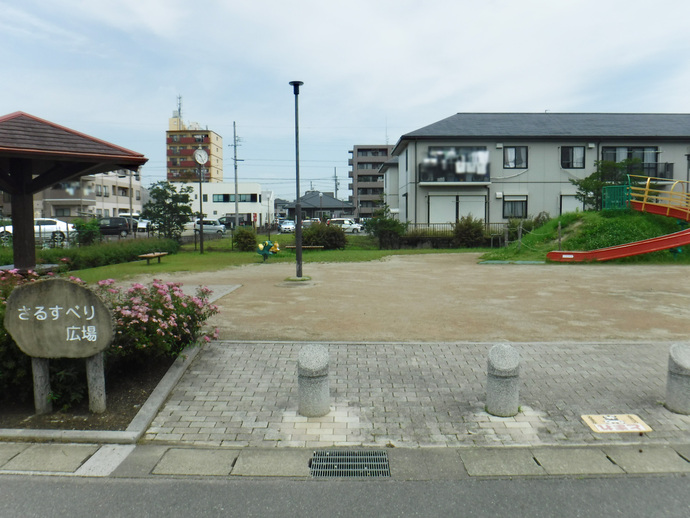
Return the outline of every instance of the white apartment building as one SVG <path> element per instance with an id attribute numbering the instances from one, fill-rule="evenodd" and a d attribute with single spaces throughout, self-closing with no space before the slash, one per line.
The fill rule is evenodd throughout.
<path id="1" fill-rule="evenodd" d="M 227 216 L 234 219 L 236 212 L 236 205 L 235 186 L 234 182 L 218 183 L 210 183 L 202 182 L 201 187 L 201 204 L 199 194 L 200 182 L 191 182 L 178 185 L 192 188 L 192 210 L 197 213 L 202 209 L 207 218 L 214 219 Z M 237 212 L 240 225 L 250 225 L 260 227 L 275 220 L 274 195 L 272 191 L 261 191 L 261 184 L 253 182 L 238 182 Z"/>

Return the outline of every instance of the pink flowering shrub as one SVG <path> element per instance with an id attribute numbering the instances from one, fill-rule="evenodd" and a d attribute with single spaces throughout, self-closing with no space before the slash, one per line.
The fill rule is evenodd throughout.
<path id="1" fill-rule="evenodd" d="M 210 289 L 202 287 L 193 295 L 184 294 L 179 283 L 166 283 L 156 280 L 150 285 L 135 284 L 128 288 L 117 287 L 114 280 L 99 281 L 96 291 L 111 308 L 114 319 L 115 332 L 112 344 L 105 352 L 108 368 L 154 362 L 158 359 L 176 357 L 185 347 L 219 337 L 217 328 L 212 334 L 206 333 L 203 328 L 209 318 L 218 312 L 218 307 L 209 303 Z M 6 398 L 11 401 L 30 400 L 33 393 L 31 359 L 21 352 L 5 329 L 0 325 L 0 401 Z M 57 404 L 67 408 L 83 399 L 87 394 L 83 360 L 63 359 L 53 359 L 50 363 L 52 397 Z M 25 276 L 20 275 L 16 270 L 0 271 L 0 323 L 4 317 L 7 299 L 16 286 L 35 281 L 38 276 L 32 272 Z M 85 284 L 81 279 L 71 276 L 70 281 Z"/>
<path id="2" fill-rule="evenodd" d="M 153 356 L 177 356 L 186 346 L 195 344 L 200 340 L 209 340 L 217 337 L 218 329 L 210 336 L 202 329 L 207 320 L 219 311 L 217 306 L 210 304 L 208 298 L 212 291 L 205 287 L 199 288 L 195 295 L 184 294 L 181 283 L 155 281 L 148 286 L 135 284 L 126 289 L 115 286 L 115 280 L 110 279 L 99 282 L 97 292 L 112 308 L 115 321 L 115 336 L 109 351 L 109 355 L 120 356 L 138 355 Z"/>

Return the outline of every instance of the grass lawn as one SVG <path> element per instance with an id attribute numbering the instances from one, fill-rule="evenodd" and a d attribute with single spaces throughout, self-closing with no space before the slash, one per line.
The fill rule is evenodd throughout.
<path id="1" fill-rule="evenodd" d="M 559 242 L 561 250 L 590 250 L 639 240 L 675 232 L 681 228 L 676 220 L 659 216 L 626 211 L 608 212 L 573 212 L 551 220 L 544 225 L 530 232 L 525 232 L 520 243 L 514 242 L 507 247 L 494 249 L 423 249 L 379 250 L 375 239 L 367 235 L 347 235 L 347 247 L 343 250 L 303 250 L 303 263 L 324 262 L 355 262 L 374 261 L 390 255 L 478 252 L 482 254 L 482 260 L 529 261 L 544 261 L 549 251 L 559 249 Z M 200 254 L 193 244 L 184 245 L 179 253 L 165 256 L 160 264 L 154 261 L 149 265 L 143 260 L 71 272 L 75 276 L 90 283 L 109 278 L 123 280 L 143 274 L 153 276 L 157 273 L 215 271 L 232 266 L 263 263 L 263 257 L 255 252 L 239 252 L 233 249 L 230 235 L 222 239 L 205 242 L 205 254 Z M 667 250 L 618 260 L 620 262 L 685 264 L 690 262 L 690 253 L 680 249 L 671 251 Z M 280 243 L 281 252 L 268 258 L 267 262 L 295 263 L 295 251 L 283 248 L 296 242 L 294 234 L 272 234 L 269 240 Z M 259 235 L 256 239 L 260 243 L 269 239 L 269 235 Z"/>
<path id="2" fill-rule="evenodd" d="M 154 276 L 158 273 L 185 272 L 211 272 L 234 266 L 263 263 L 263 257 L 255 252 L 240 252 L 232 249 L 230 236 L 222 239 L 205 242 L 203 255 L 192 244 L 184 245 L 180 252 L 163 257 L 160 265 L 155 259 L 148 266 L 144 260 L 73 271 L 69 273 L 89 283 L 111 278 L 119 281 L 142 275 Z M 357 262 L 374 261 L 390 255 L 403 255 L 437 253 L 484 252 L 487 250 L 469 249 L 460 250 L 456 249 L 440 250 L 428 249 L 379 250 L 374 239 L 363 235 L 352 236 L 348 235 L 348 244 L 345 250 L 303 250 L 303 263 L 326 262 Z M 266 261 L 272 263 L 280 262 L 294 263 L 296 259 L 294 250 L 283 250 Z M 290 234 L 271 235 L 271 240 L 278 243 L 281 248 L 286 245 L 294 245 L 294 235 Z M 257 242 L 262 242 L 268 239 L 267 235 L 258 236 Z"/>

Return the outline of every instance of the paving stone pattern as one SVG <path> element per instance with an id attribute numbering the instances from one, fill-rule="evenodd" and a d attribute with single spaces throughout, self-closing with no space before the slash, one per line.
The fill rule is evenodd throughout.
<path id="1" fill-rule="evenodd" d="M 670 343 L 611 342 L 607 343 L 512 343 L 520 353 L 520 412 L 512 418 L 493 417 L 485 412 L 488 352 L 494 343 L 327 343 L 330 359 L 331 412 L 324 417 L 309 418 L 298 415 L 297 357 L 304 343 L 220 341 L 207 344 L 175 388 L 144 437 L 146 441 L 187 445 L 274 447 L 381 446 L 415 447 L 580 445 L 642 443 L 667 445 L 675 440 L 690 424 L 690 416 L 677 415 L 663 407 Z M 618 433 L 605 434 L 593 433 L 581 418 L 582 414 L 636 414 L 654 430 L 646 435 Z"/>

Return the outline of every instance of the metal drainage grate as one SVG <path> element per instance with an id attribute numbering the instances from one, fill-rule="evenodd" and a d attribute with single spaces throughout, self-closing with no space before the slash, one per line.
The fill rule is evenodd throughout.
<path id="1" fill-rule="evenodd" d="M 386 451 L 372 451 L 318 450 L 313 453 L 312 458 L 309 463 L 311 477 L 390 477 L 390 469 Z"/>

